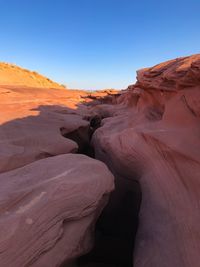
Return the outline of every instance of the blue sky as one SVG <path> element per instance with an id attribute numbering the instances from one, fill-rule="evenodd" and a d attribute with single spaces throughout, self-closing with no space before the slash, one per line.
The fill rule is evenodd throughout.
<path id="1" fill-rule="evenodd" d="M 35 70 L 61 83 L 65 84 L 70 88 L 96 89 L 111 88 L 125 88 L 135 81 L 136 70 L 145 67 L 150 66 L 169 59 L 192 54 L 200 52 L 200 0 L 170 0 L 166 1 L 156 0 L 0 0 L 0 61 L 10 62 L 32 70 Z"/>

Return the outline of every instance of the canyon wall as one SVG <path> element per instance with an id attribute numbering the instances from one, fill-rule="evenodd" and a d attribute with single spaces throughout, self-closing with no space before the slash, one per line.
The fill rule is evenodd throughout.
<path id="1" fill-rule="evenodd" d="M 200 54 L 168 61 L 137 72 L 137 83 L 120 92 L 111 91 L 91 93 L 76 91 L 7 85 L 0 85 L 1 116 L 0 137 L 0 209 L 1 213 L 0 248 L 1 253 L 0 266 L 5 267 L 31 266 L 35 267 L 52 266 L 70 266 L 70 262 L 82 256 L 78 262 L 79 266 L 100 266 L 141 267 L 199 267 L 200 233 L 199 222 L 200 174 Z"/>
<path id="2" fill-rule="evenodd" d="M 129 87 L 117 100 L 118 104 L 113 107 L 115 109 L 114 116 L 104 119 L 101 127 L 95 133 L 92 140 L 97 158 L 104 161 L 111 169 L 126 180 L 137 180 L 141 186 L 142 198 L 139 216 L 139 228 L 136 236 L 133 260 L 135 267 L 178 267 L 199 266 L 200 234 L 199 222 L 200 218 L 199 208 L 200 192 L 200 109 L 199 101 L 200 97 L 200 55 L 195 55 L 190 57 L 180 58 L 163 63 L 156 66 L 138 71 L 136 84 Z M 122 188 L 116 184 L 115 195 Z"/>

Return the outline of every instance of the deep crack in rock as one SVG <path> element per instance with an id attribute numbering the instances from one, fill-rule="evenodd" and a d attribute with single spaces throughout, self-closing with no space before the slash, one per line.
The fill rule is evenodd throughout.
<path id="1" fill-rule="evenodd" d="M 111 194 L 110 199 L 107 205 L 104 209 L 96 223 L 95 234 L 95 240 L 93 249 L 86 255 L 84 255 L 78 259 L 77 266 L 88 267 L 96 267 L 100 266 L 104 267 L 108 266 L 109 267 L 115 266 L 120 267 L 133 267 L 133 257 L 134 243 L 138 225 L 138 217 L 141 200 L 141 191 L 139 183 L 135 180 L 131 180 L 124 177 L 119 177 L 114 173 L 116 181 L 115 184 L 116 188 Z M 67 132 L 65 128 L 61 128 L 60 130 L 63 137 L 70 139 L 76 142 L 79 148 L 77 153 L 84 154 L 93 158 L 95 158 L 95 147 L 92 146 L 91 139 L 94 133 L 101 125 L 101 116 L 96 115 L 91 117 L 89 126 L 85 127 L 81 127 L 71 132 Z"/>

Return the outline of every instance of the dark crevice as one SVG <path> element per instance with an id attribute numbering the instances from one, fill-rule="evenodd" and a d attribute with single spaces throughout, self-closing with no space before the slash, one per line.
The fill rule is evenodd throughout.
<path id="1" fill-rule="evenodd" d="M 141 198 L 140 188 L 138 182 L 132 181 L 132 188 L 124 190 L 120 194 L 117 192 L 121 188 L 116 188 L 114 192 L 111 194 L 109 202 L 103 211 L 96 224 L 95 239 L 95 244 L 93 250 L 89 253 L 79 259 L 79 266 L 87 266 L 88 263 L 93 263 L 93 267 L 97 266 L 95 264 L 101 263 L 103 266 L 107 264 L 111 266 L 122 267 L 133 267 L 133 257 L 134 243 L 138 225 L 138 217 L 139 209 Z M 116 202 L 116 194 L 118 198 Z"/>
<path id="2" fill-rule="evenodd" d="M 68 131 L 65 127 L 61 127 L 60 130 L 62 136 L 68 139 L 72 140 L 77 143 L 78 147 L 78 149 L 77 153 L 79 154 L 83 154 L 93 158 L 95 158 L 94 150 L 91 144 L 91 139 L 93 134 L 101 125 L 101 117 L 97 115 L 96 115 L 88 120 L 90 120 L 90 122 L 89 126 L 83 126 L 73 131 L 69 132 Z"/>
<path id="3" fill-rule="evenodd" d="M 96 223 L 95 234 L 95 241 L 93 249 L 88 254 L 81 257 L 77 260 L 77 265 L 81 267 L 96 267 L 100 266 L 105 267 L 133 267 L 133 257 L 134 243 L 138 225 L 138 217 L 141 200 L 141 191 L 139 183 L 131 177 L 121 177 L 112 171 L 115 177 L 115 190 L 111 193 L 109 201 L 107 205 L 104 209 Z M 91 139 L 94 133 L 101 125 L 101 117 L 97 115 L 89 119 L 90 123 L 89 126 L 79 128 L 71 132 L 67 132 L 66 128 L 61 128 L 60 131 L 63 137 L 70 139 L 76 142 L 79 148 L 77 153 L 84 154 L 95 159 L 95 154 L 94 149 L 91 144 Z"/>

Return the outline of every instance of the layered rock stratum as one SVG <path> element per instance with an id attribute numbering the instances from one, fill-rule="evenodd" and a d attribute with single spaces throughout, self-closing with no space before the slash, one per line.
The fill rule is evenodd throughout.
<path id="1" fill-rule="evenodd" d="M 39 88 L 35 85 L 30 87 L 4 82 L 0 87 L 1 114 L 0 145 L 0 266 L 5 267 L 44 267 L 71 266 L 75 264 L 79 266 L 162 267 L 199 267 L 200 233 L 199 221 L 200 181 L 200 104 L 200 54 L 191 56 L 175 59 L 138 71 L 136 84 L 129 86 L 127 90 L 119 91 L 108 91 L 92 93 L 55 88 Z"/>
<path id="2" fill-rule="evenodd" d="M 200 216 L 199 210 L 200 190 L 200 144 L 199 140 L 200 130 L 200 54 L 189 57 L 180 58 L 163 63 L 151 68 L 140 70 L 137 77 L 137 83 L 131 87 L 118 98 L 118 103 L 114 117 L 105 119 L 101 128 L 96 131 L 93 138 L 93 144 L 96 149 L 96 157 L 106 162 L 111 169 L 126 180 L 137 180 L 141 185 L 142 198 L 139 216 L 139 226 L 135 242 L 133 261 L 135 267 L 154 267 L 199 266 L 200 232 L 199 224 Z M 122 187 L 118 186 L 115 191 L 120 191 Z"/>

